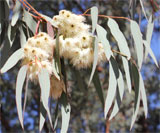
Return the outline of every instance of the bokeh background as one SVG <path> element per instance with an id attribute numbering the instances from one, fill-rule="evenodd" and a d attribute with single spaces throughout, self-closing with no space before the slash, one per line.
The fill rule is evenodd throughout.
<path id="1" fill-rule="evenodd" d="M 71 118 L 68 132 L 73 133 L 83 132 L 102 133 L 106 131 L 106 120 L 105 120 L 102 106 L 97 94 L 93 82 L 89 88 L 88 86 L 88 82 L 90 74 L 90 70 L 77 70 L 70 65 L 68 61 L 64 61 L 66 65 L 65 69 L 67 73 L 68 89 L 70 97 L 71 111 Z M 0 122 L 0 133 L 25 132 L 38 132 L 39 120 L 39 108 L 40 92 L 39 85 L 36 85 L 30 82 L 27 97 L 26 111 L 24 117 L 24 125 L 25 129 L 23 132 L 18 119 L 15 98 L 15 86 L 17 73 L 21 65 L 19 64 L 8 72 L 0 76 L 0 99 L 1 103 Z M 99 10 L 99 14 L 117 16 L 129 17 L 139 22 L 144 37 L 146 32 L 147 21 L 143 14 L 139 1 L 131 0 L 133 2 L 130 6 L 130 0 L 32 0 L 27 1 L 39 12 L 52 17 L 58 14 L 60 10 L 64 9 L 69 10 L 77 14 L 82 14 L 89 8 L 93 6 L 97 6 Z M 140 108 L 138 116 L 133 128 L 132 131 L 137 133 L 146 132 L 152 132 L 156 133 L 160 132 L 160 71 L 153 62 L 149 56 L 144 63 L 141 71 L 143 76 L 147 94 L 149 111 L 147 119 L 144 118 L 143 108 Z M 130 132 L 130 124 L 133 111 L 134 97 L 134 91 L 130 95 L 127 89 L 119 112 L 109 123 L 109 131 L 114 133 L 121 132 Z M 148 18 L 151 14 L 154 18 L 154 29 L 151 44 L 152 49 L 155 54 L 158 61 L 160 64 L 160 11 L 158 7 L 149 0 L 144 0 L 144 6 Z M 98 73 L 99 75 L 104 94 L 106 97 L 108 84 L 108 62 L 100 65 Z M 119 25 L 121 30 L 125 35 L 132 53 L 132 56 L 135 57 L 133 44 L 131 36 L 130 37 L 129 23 L 120 19 L 116 19 Z M 9 55 L 14 51 L 20 47 L 19 37 L 19 33 L 17 30 L 16 38 L 8 54 Z M 98 23 L 108 30 L 107 19 L 100 17 Z M 115 41 L 108 31 L 108 38 L 113 49 L 117 49 Z M 54 116 L 57 101 L 52 98 L 51 112 Z M 42 132 L 47 132 L 51 131 L 48 120 L 45 124 Z M 58 132 L 60 131 L 61 123 L 61 113 L 59 109 L 59 118 L 56 130 Z M 86 17 L 86 23 L 91 24 L 90 17 Z M 121 67 L 120 56 L 115 57 Z M 159 5 L 160 5 L 160 0 L 153 0 Z M 14 5 L 14 1 L 11 0 L 9 4 Z M 12 16 L 12 10 L 10 10 L 10 16 Z M 1 52 L 0 56 L 2 56 Z"/>

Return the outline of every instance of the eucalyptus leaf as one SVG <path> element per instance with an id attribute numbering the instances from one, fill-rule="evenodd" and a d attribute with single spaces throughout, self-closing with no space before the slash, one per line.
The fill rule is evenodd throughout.
<path id="1" fill-rule="evenodd" d="M 154 27 L 154 23 L 152 21 L 152 16 L 150 16 L 147 27 L 146 40 L 149 46 L 150 47 L 152 36 L 153 31 Z M 146 48 L 145 53 L 145 59 L 146 59 L 148 54 L 148 50 Z"/>
<path id="2" fill-rule="evenodd" d="M 116 40 L 118 44 L 118 48 L 119 46 L 120 52 L 121 52 L 126 55 L 127 55 L 127 57 L 129 60 L 131 56 L 129 48 L 126 40 L 123 34 L 120 30 L 118 25 L 116 21 L 110 18 L 108 20 L 108 27 L 109 27 L 112 34 Z"/>
<path id="3" fill-rule="evenodd" d="M 143 106 L 144 108 L 145 118 L 147 118 L 148 110 L 147 102 L 147 98 L 145 89 L 144 84 L 142 77 L 142 76 L 139 72 L 140 78 L 140 91 L 142 99 Z"/>
<path id="4" fill-rule="evenodd" d="M 152 51 L 152 50 L 149 45 L 147 41 L 144 40 L 143 43 L 146 48 L 146 49 L 152 58 L 155 63 L 157 67 L 159 67 L 158 64 L 158 63 L 154 54 Z"/>
<path id="5" fill-rule="evenodd" d="M 124 92 L 124 83 L 122 74 L 120 70 L 119 71 L 119 78 L 117 79 L 118 85 L 118 87 L 116 99 L 114 104 L 112 112 L 109 119 L 110 120 L 117 114 L 120 108 L 120 104 L 121 104 Z"/>
<path id="6" fill-rule="evenodd" d="M 132 118 L 131 122 L 130 131 L 132 129 L 133 125 L 135 122 L 138 112 L 140 104 L 140 81 L 138 68 L 134 65 L 136 64 L 132 64 L 132 72 L 134 84 L 135 94 L 135 98 L 134 109 Z"/>
<path id="7" fill-rule="evenodd" d="M 11 22 L 11 24 L 13 27 L 16 23 L 19 17 L 21 7 L 21 3 L 17 0 L 15 5 L 13 9 L 13 14 Z"/>
<path id="8" fill-rule="evenodd" d="M 23 49 L 21 48 L 19 49 L 12 54 L 4 65 L 1 69 L 0 72 L 3 73 L 7 72 L 7 71 L 17 64 L 17 63 L 23 56 Z"/>
<path id="9" fill-rule="evenodd" d="M 42 14 L 40 15 L 46 20 L 51 23 L 51 25 L 57 28 L 58 28 L 56 24 L 57 23 L 54 23 L 53 19 L 46 15 Z"/>
<path id="10" fill-rule="evenodd" d="M 16 84 L 16 99 L 17 109 L 18 115 L 20 122 L 20 123 L 22 127 L 23 128 L 24 128 L 23 123 L 22 108 L 22 99 L 21 101 L 22 96 L 22 92 L 23 86 L 25 79 L 28 67 L 27 65 L 23 66 L 22 66 L 19 71 L 18 74 Z"/>
<path id="11" fill-rule="evenodd" d="M 54 31 L 50 22 L 47 22 L 47 33 L 48 33 L 50 37 L 54 39 Z"/>
<path id="12" fill-rule="evenodd" d="M 99 76 L 97 71 L 95 71 L 93 78 L 93 83 L 95 87 L 96 91 L 98 94 L 98 95 L 104 109 L 104 102 L 103 91 L 100 81 Z"/>
<path id="13" fill-rule="evenodd" d="M 98 44 L 97 37 L 95 37 L 94 40 L 93 44 L 94 42 L 94 58 L 92 70 L 89 81 L 89 86 L 90 84 L 92 79 L 95 71 L 96 69 L 97 64 L 98 60 Z"/>
<path id="14" fill-rule="evenodd" d="M 34 34 L 36 30 L 37 24 L 35 20 L 33 18 L 29 12 L 24 9 L 24 11 L 23 9 L 24 15 L 23 20 L 29 28 L 33 33 Z"/>
<path id="15" fill-rule="evenodd" d="M 129 92 L 131 93 L 131 81 L 129 67 L 128 60 L 124 57 L 122 57 L 122 60 L 125 73 L 127 84 Z"/>
<path id="16" fill-rule="evenodd" d="M 25 47 L 24 46 L 26 43 L 27 42 L 25 34 L 23 30 L 22 26 L 19 28 L 20 32 L 20 39 L 21 47 Z"/>
<path id="17" fill-rule="evenodd" d="M 98 8 L 95 6 L 91 8 L 91 13 L 92 27 L 92 34 L 94 34 L 96 27 L 98 19 Z"/>
<path id="18" fill-rule="evenodd" d="M 48 71 L 44 68 L 43 67 L 38 75 L 39 82 L 41 90 L 41 100 L 44 107 L 47 112 L 52 129 L 53 128 L 51 116 L 50 111 L 48 105 L 50 90 L 50 77 Z"/>
<path id="19" fill-rule="evenodd" d="M 40 104 L 40 115 L 39 128 L 40 133 L 43 127 L 45 122 L 46 112 L 46 111 L 41 101 Z"/>
<path id="20" fill-rule="evenodd" d="M 136 21 L 131 20 L 131 25 L 130 23 L 131 28 L 131 32 L 135 43 L 135 47 L 137 55 L 139 69 L 141 69 L 142 64 L 143 60 L 143 43 L 142 34 L 140 30 L 140 28 Z"/>
<path id="21" fill-rule="evenodd" d="M 71 108 L 69 103 L 65 108 L 62 104 L 61 107 L 62 119 L 61 132 L 62 133 L 67 133 L 68 128 L 69 124 L 70 116 Z"/>
<path id="22" fill-rule="evenodd" d="M 144 15 L 148 22 L 148 19 L 143 5 L 143 1 L 141 0 L 140 0 L 140 4 L 142 8 L 142 10 L 144 14 Z"/>
<path id="23" fill-rule="evenodd" d="M 109 85 L 107 93 L 107 96 L 105 102 L 105 107 L 104 112 L 105 118 L 106 118 L 110 108 L 112 104 L 116 93 L 117 82 L 116 75 L 118 74 L 115 74 L 120 72 L 116 72 L 117 68 L 116 70 L 114 65 L 113 67 L 113 63 L 110 62 L 113 60 L 109 61 Z"/>
<path id="24" fill-rule="evenodd" d="M 110 60 L 111 55 L 113 55 L 112 50 L 111 52 L 111 48 L 109 42 L 106 37 L 107 37 L 107 32 L 104 28 L 97 24 L 96 29 L 98 37 L 98 41 L 102 43 L 105 53 L 107 59 Z"/>

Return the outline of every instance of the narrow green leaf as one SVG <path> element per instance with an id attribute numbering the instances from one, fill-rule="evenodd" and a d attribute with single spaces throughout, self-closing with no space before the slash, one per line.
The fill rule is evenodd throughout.
<path id="1" fill-rule="evenodd" d="M 142 97 L 142 101 L 144 109 L 145 116 L 147 119 L 148 109 L 147 102 L 147 98 L 145 89 L 144 84 L 142 77 L 142 76 L 139 72 L 140 78 L 140 92 Z"/>
<path id="2" fill-rule="evenodd" d="M 92 79 L 95 71 L 96 69 L 97 64 L 98 60 L 98 44 L 97 37 L 95 37 L 94 40 L 93 44 L 94 42 L 94 58 L 92 70 L 89 81 L 89 86 L 90 84 Z"/>
<path id="3" fill-rule="evenodd" d="M 122 57 L 122 60 L 125 73 L 127 84 L 129 92 L 131 92 L 131 81 L 129 67 L 128 60 L 124 57 Z"/>
<path id="4" fill-rule="evenodd" d="M 104 109 L 104 101 L 103 92 L 100 81 L 98 74 L 98 73 L 96 70 L 93 77 L 93 81 L 97 94 L 98 92 L 98 95 Z"/>
<path id="5" fill-rule="evenodd" d="M 62 104 L 61 107 L 62 119 L 61 132 L 62 133 L 67 133 L 68 128 L 69 124 L 70 116 L 71 108 L 69 103 L 65 108 Z"/>
<path id="6" fill-rule="evenodd" d="M 0 72 L 3 73 L 4 73 L 10 69 L 17 64 L 17 63 L 23 56 L 23 49 L 21 48 L 19 49 L 12 54 L 4 65 L 1 69 Z"/>
<path id="7" fill-rule="evenodd" d="M 143 43 L 142 34 L 140 30 L 140 28 L 136 21 L 131 20 L 131 25 L 130 23 L 131 28 L 131 32 L 135 43 L 135 47 L 137 55 L 139 69 L 141 69 L 142 64 L 143 60 Z"/>
<path id="8" fill-rule="evenodd" d="M 24 10 L 24 16 L 23 20 L 27 25 L 29 28 L 33 33 L 34 34 L 36 30 L 37 23 L 36 22 L 30 14 L 29 12 L 24 9 L 23 12 Z"/>
<path id="9" fill-rule="evenodd" d="M 146 39 L 147 42 L 150 48 L 151 43 L 152 35 L 154 27 L 154 23 L 152 21 L 152 16 L 151 16 L 148 22 L 147 28 Z M 146 59 L 148 54 L 148 50 L 146 48 L 145 53 L 145 59 Z"/>
<path id="10" fill-rule="evenodd" d="M 22 26 L 19 28 L 20 32 L 20 39 L 21 47 L 25 47 L 24 46 L 26 43 L 26 37 L 24 32 Z"/>
<path id="11" fill-rule="evenodd" d="M 141 0 L 140 0 L 140 4 L 142 8 L 142 10 L 144 14 L 144 15 L 148 22 L 148 19 L 143 5 L 143 1 Z"/>
<path id="12" fill-rule="evenodd" d="M 105 53 L 107 59 L 110 60 L 111 55 L 113 55 L 112 50 L 111 52 L 111 48 L 109 42 L 106 37 L 107 37 L 107 32 L 104 28 L 97 24 L 96 29 L 98 36 L 98 41 L 102 43 Z"/>
<path id="13" fill-rule="evenodd" d="M 133 125 L 135 122 L 138 112 L 140 104 L 140 80 L 138 68 L 134 65 L 136 64 L 132 64 L 132 72 L 134 85 L 135 93 L 135 101 L 134 105 L 135 103 L 134 107 L 133 116 L 132 117 L 130 131 L 132 129 Z"/>
<path id="14" fill-rule="evenodd" d="M 39 82 L 41 90 L 41 99 L 44 107 L 47 112 L 52 129 L 53 128 L 52 121 L 49 108 L 48 105 L 49 98 L 50 88 L 50 77 L 48 71 L 46 69 L 42 68 L 41 72 L 38 74 Z"/>
<path id="15" fill-rule="evenodd" d="M 131 122 L 130 130 L 131 130 L 136 120 L 136 119 L 138 112 L 140 104 L 140 93 L 138 93 L 137 101 L 135 110 L 134 111 Z"/>
<path id="16" fill-rule="evenodd" d="M 22 99 L 21 101 L 22 96 L 22 92 L 23 86 L 25 79 L 28 67 L 27 65 L 23 66 L 22 66 L 19 71 L 18 74 L 16 84 L 16 101 L 17 107 L 18 115 L 20 122 L 20 123 L 22 127 L 23 128 L 24 128 L 23 123 L 22 108 Z"/>
<path id="17" fill-rule="evenodd" d="M 105 107 L 104 112 L 105 118 L 106 118 L 110 108 L 114 99 L 116 92 L 117 83 L 116 76 L 117 78 L 116 74 L 120 72 L 117 72 L 117 70 L 113 64 L 115 64 L 111 62 L 113 61 L 111 59 L 109 62 L 109 85 L 107 95 L 105 102 Z"/>
<path id="18" fill-rule="evenodd" d="M 113 107 L 113 110 L 110 116 L 109 120 L 111 120 L 118 112 L 119 111 L 121 102 L 123 97 L 124 91 L 124 83 L 122 74 L 120 70 L 119 71 L 119 78 L 117 79 L 118 85 L 117 95 L 116 98 L 115 103 Z"/>
<path id="19" fill-rule="evenodd" d="M 95 6 L 91 8 L 91 13 L 92 27 L 92 34 L 94 34 L 96 27 L 98 19 L 98 8 Z"/>
<path id="20" fill-rule="evenodd" d="M 154 54 L 151 49 L 147 41 L 144 40 L 143 43 L 146 48 L 146 49 L 150 55 L 157 66 L 157 68 L 158 66 L 159 68 L 158 63 L 155 56 L 154 55 Z"/>
<path id="21" fill-rule="evenodd" d="M 127 55 L 127 58 L 130 59 L 131 55 L 129 50 L 127 42 L 124 35 L 123 34 L 120 30 L 118 25 L 116 21 L 110 18 L 108 20 L 108 25 L 112 34 L 116 40 L 118 44 L 118 46 L 120 50 L 120 52 L 121 52 L 126 55 Z"/>
<path id="22" fill-rule="evenodd" d="M 56 23 L 54 23 L 53 19 L 46 15 L 42 14 L 40 15 L 46 20 L 51 23 L 51 25 L 57 28 L 58 28 L 56 25 Z"/>
<path id="23" fill-rule="evenodd" d="M 16 23 L 19 17 L 21 5 L 21 3 L 17 0 L 16 3 L 16 4 L 13 9 L 13 16 L 12 17 L 11 24 L 13 27 Z"/>
<path id="24" fill-rule="evenodd" d="M 40 133 L 44 125 L 46 116 L 46 111 L 41 101 L 40 104 L 40 115 L 39 128 Z"/>

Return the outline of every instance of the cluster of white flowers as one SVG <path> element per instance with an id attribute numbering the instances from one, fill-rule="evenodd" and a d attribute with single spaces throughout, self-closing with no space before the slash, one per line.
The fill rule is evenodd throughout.
<path id="1" fill-rule="evenodd" d="M 60 56 L 71 60 L 71 63 L 77 68 L 86 68 L 90 66 L 93 62 L 94 59 L 93 54 L 94 54 L 93 49 L 93 45 L 92 47 L 93 42 L 93 38 L 90 32 L 89 33 L 90 27 L 90 26 L 84 23 L 85 19 L 83 16 L 74 14 L 69 11 L 63 10 L 62 9 L 59 13 L 59 15 L 54 16 L 53 19 L 54 23 L 57 25 L 59 32 L 60 35 L 59 40 L 59 44 Z M 98 62 L 100 62 L 106 60 L 104 51 L 103 47 L 101 43 L 99 43 L 98 46 L 98 51 L 99 49 L 98 56 Z"/>
<path id="2" fill-rule="evenodd" d="M 27 42 L 24 47 L 24 58 L 22 62 L 23 65 L 29 65 L 28 74 L 29 72 L 29 78 L 32 80 L 37 79 L 37 76 L 38 74 L 42 68 L 46 68 L 48 70 L 49 74 L 52 74 L 53 69 L 52 66 L 52 56 L 53 52 L 54 40 L 47 34 L 43 32 L 40 32 L 39 34 L 33 37 L 29 38 Z"/>

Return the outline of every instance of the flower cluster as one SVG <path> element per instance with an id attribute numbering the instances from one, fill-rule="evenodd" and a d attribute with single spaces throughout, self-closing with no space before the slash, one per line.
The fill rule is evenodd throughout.
<path id="1" fill-rule="evenodd" d="M 71 60 L 71 63 L 77 68 L 85 68 L 90 67 L 93 62 L 93 53 L 94 55 L 93 49 L 93 45 L 92 47 L 93 41 L 93 37 L 89 31 L 90 30 L 90 26 L 84 23 L 85 22 L 85 18 L 82 16 L 73 14 L 70 11 L 62 10 L 58 13 L 60 14 L 53 17 L 53 19 L 54 23 L 57 25 L 59 32 L 60 35 L 59 40 L 59 44 L 60 56 Z M 98 51 L 99 49 L 98 56 L 98 62 L 100 62 L 106 60 L 106 59 L 103 47 L 101 43 L 99 43 L 98 46 Z"/>
<path id="2" fill-rule="evenodd" d="M 24 47 L 24 58 L 22 62 L 23 65 L 29 65 L 28 74 L 29 72 L 29 78 L 32 80 L 37 79 L 37 76 L 41 69 L 42 68 L 46 68 L 50 75 L 51 74 L 52 74 L 53 69 L 52 68 L 52 56 L 53 52 L 54 40 L 47 34 L 43 32 L 40 32 L 39 34 L 34 37 L 29 38 L 27 42 Z"/>

